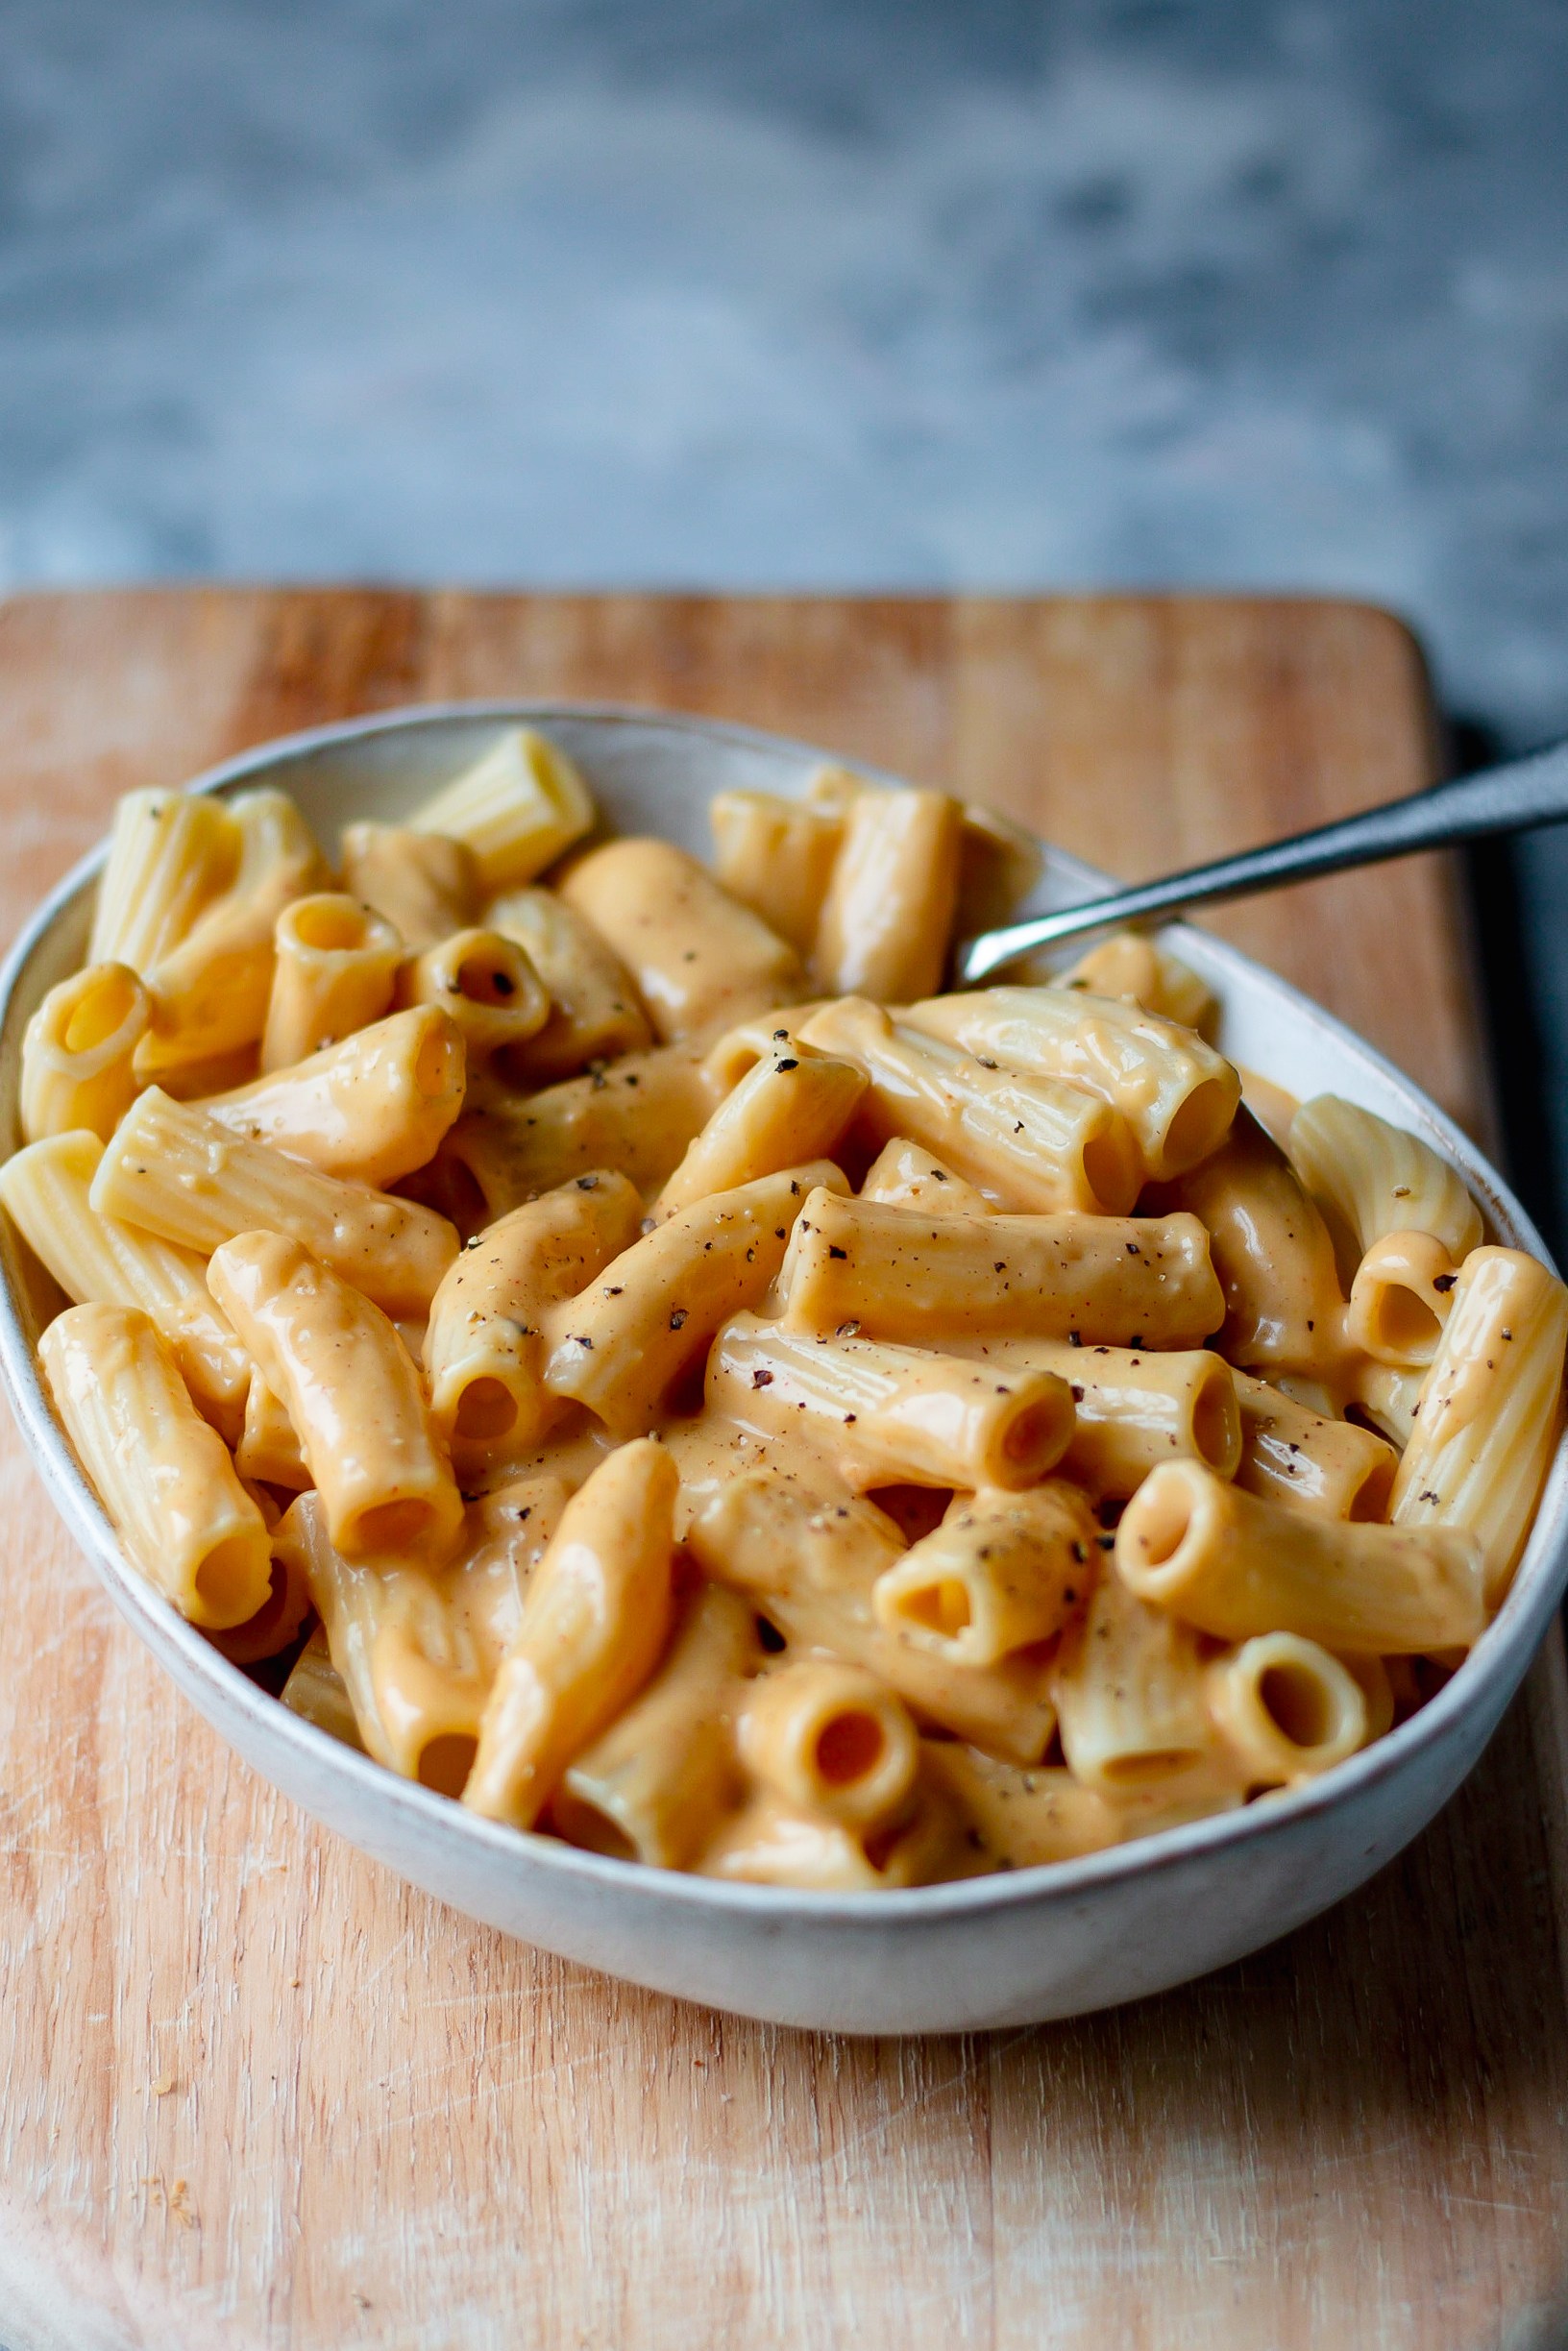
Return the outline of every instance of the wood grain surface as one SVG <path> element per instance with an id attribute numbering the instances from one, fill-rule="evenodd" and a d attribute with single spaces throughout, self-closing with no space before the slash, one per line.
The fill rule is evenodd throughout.
<path id="1" fill-rule="evenodd" d="M 1568 2322 L 1568 2032 L 1559 1928 L 1568 1847 L 1556 1644 L 1464 1792 L 1414 1849 L 1329 1918 L 1201 1985 L 1087 2021 L 962 2040 L 862 2044 L 765 2029 L 627 1990 L 510 1944 L 406 1888 L 314 1826 L 228 1754 L 123 1629 L 38 1489 L 8 1423 L 0 1436 L 0 2341 L 11 2351 L 301 2351 L 844 2344 L 1187 2351 L 1558 2344 Z M 460 695 L 572 694 L 701 710 L 779 727 L 986 799 L 1129 878 L 1415 788 L 1432 770 L 1431 719 L 1418 653 L 1385 616 L 1332 603 L 1146 599 L 870 602 L 184 590 L 21 600 L 0 607 L 0 929 L 7 937 L 132 785 L 174 781 L 260 737 L 364 709 Z M 1432 860 L 1320 884 L 1215 918 L 1220 927 L 1351 1019 L 1475 1130 L 1489 1119 L 1458 905 L 1447 868 Z"/>

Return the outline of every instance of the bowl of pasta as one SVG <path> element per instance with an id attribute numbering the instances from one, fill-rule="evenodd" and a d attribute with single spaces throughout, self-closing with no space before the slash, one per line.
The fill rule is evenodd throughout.
<path id="1" fill-rule="evenodd" d="M 1396 1071 L 1317 1008 L 1220 942 L 1177 927 L 968 994 L 944 990 L 951 942 L 989 921 L 1081 897 L 1097 878 L 986 811 L 738 726 L 615 709 L 487 703 L 383 715 L 264 746 L 180 791 L 135 792 L 13 947 L 0 983 L 0 1370 L 38 1472 L 117 1607 L 200 1711 L 259 1772 L 363 1850 L 477 1920 L 641 1984 L 774 2021 L 864 2032 L 966 2029 L 1080 2013 L 1170 1986 L 1269 1942 L 1347 1895 L 1421 1830 L 1471 1768 L 1521 1679 L 1568 1580 L 1568 1477 L 1559 1443 L 1568 1297 L 1521 1210 L 1471 1143 Z"/>

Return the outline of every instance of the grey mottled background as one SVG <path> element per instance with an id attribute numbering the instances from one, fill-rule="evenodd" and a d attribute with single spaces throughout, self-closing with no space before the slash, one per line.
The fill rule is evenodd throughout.
<path id="1" fill-rule="evenodd" d="M 1568 13 L 1544 0 L 0 0 L 0 586 L 190 574 L 816 587 L 1187 582 L 1344 590 L 1394 603 L 1422 626 L 1452 709 L 1504 744 L 1568 730 Z M 1568 1158 L 1568 839 L 1479 865 L 1495 989 L 1510 1021 L 1515 1165 L 1538 1206 Z"/>

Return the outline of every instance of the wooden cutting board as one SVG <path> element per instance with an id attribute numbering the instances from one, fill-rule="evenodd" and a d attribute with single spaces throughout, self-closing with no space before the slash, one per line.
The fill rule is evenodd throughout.
<path id="1" fill-rule="evenodd" d="M 314 1826 L 227 1753 L 123 1629 L 55 1519 L 7 1424 L 0 1440 L 4 1506 L 0 1633 L 0 2340 L 12 2351 L 506 2347 L 896 2344 L 1199 2351 L 1552 2343 L 1568 2319 L 1568 2043 L 1561 1946 L 1568 1864 L 1556 1642 L 1467 1788 L 1415 1848 L 1330 1918 L 1203 1984 L 1111 2016 L 990 2037 L 870 2045 L 767 2029 L 625 1989 L 506 1942 L 413 1892 Z M 569 695 L 678 706 L 772 725 L 990 801 L 1129 878 L 1408 791 L 1432 772 L 1433 728 L 1419 654 L 1386 616 L 1335 603 L 1152 599 L 868 601 L 183 591 L 23 599 L 0 609 L 0 928 L 7 936 L 133 785 L 172 782 L 258 738 L 364 709 L 447 696 Z M 1447 869 L 1433 860 L 1309 888 L 1220 917 L 1219 925 L 1360 1027 L 1475 1130 L 1489 1119 L 1461 927 Z"/>

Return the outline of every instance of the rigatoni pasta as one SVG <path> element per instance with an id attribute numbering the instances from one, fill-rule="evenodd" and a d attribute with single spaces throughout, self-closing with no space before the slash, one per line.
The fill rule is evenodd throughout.
<path id="1" fill-rule="evenodd" d="M 669 842 L 599 839 L 587 782 L 542 731 L 509 726 L 402 822 L 356 821 L 321 847 L 285 793 L 134 796 L 117 816 L 86 965 L 38 1006 L 21 1060 L 21 1148 L 0 1170 L 0 1199 L 37 1261 L 42 1366 L 58 1413 L 133 1565 L 301 1720 L 487 1819 L 625 1861 L 799 1893 L 861 1893 L 1066 1860 L 1316 1780 L 1409 1717 L 1503 1604 L 1560 1427 L 1568 1293 L 1544 1265 L 1484 1242 L 1480 1212 L 1440 1153 L 1347 1101 L 1295 1102 L 1214 1049 L 1209 991 L 1155 943 L 1124 934 L 1042 984 L 941 993 L 952 930 L 1002 918 L 1039 868 L 1034 845 L 987 812 L 825 769 L 793 797 L 739 791 L 714 805 L 715 871 Z"/>

